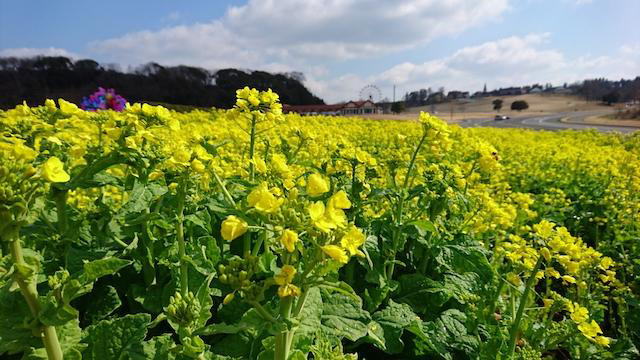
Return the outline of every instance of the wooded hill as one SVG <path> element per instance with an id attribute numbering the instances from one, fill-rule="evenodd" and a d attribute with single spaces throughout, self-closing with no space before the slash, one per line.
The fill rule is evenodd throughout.
<path id="1" fill-rule="evenodd" d="M 113 88 L 130 102 L 155 102 L 202 107 L 230 108 L 234 105 L 236 89 L 247 86 L 263 90 L 270 88 L 279 94 L 282 103 L 294 105 L 307 104 L 324 104 L 323 100 L 313 95 L 302 83 L 304 75 L 298 72 L 275 74 L 262 71 L 249 71 L 234 69 L 223 69 L 214 71 L 188 66 L 163 66 L 156 63 L 149 63 L 126 72 L 120 71 L 117 65 L 102 65 L 92 59 L 75 60 L 64 57 L 35 57 L 33 58 L 0 58 L 0 108 L 11 108 L 25 100 L 30 105 L 40 105 L 48 98 L 54 99 L 61 98 L 79 104 L 84 96 L 90 95 L 100 86 L 106 88 Z"/>

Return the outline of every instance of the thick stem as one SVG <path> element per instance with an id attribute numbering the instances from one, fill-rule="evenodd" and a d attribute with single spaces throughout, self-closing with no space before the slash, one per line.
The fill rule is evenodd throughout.
<path id="1" fill-rule="evenodd" d="M 280 306 L 280 315 L 285 324 L 284 324 L 287 328 L 287 330 L 282 330 L 276 335 L 275 342 L 275 360 L 287 360 L 289 356 L 290 349 L 293 336 L 294 330 L 288 330 L 288 324 L 291 314 L 292 306 L 293 302 L 293 298 L 289 296 L 281 299 Z"/>
<path id="2" fill-rule="evenodd" d="M 40 305 L 38 301 L 38 297 L 36 285 L 33 281 L 29 281 L 22 276 L 19 270 L 15 272 L 15 279 L 18 284 L 22 294 L 26 301 L 30 309 L 33 316 L 37 319 L 40 311 Z M 63 355 L 62 351 L 55 328 L 54 326 L 41 325 L 39 328 L 42 339 L 49 360 L 63 360 Z M 11 235 L 10 249 L 14 263 L 20 267 L 27 265 L 24 260 L 20 241 L 17 232 Z"/>
<path id="3" fill-rule="evenodd" d="M 186 255 L 186 246 L 184 238 L 184 211 L 186 192 L 186 180 L 182 179 L 179 186 L 178 193 L 177 221 L 176 230 L 177 235 L 180 267 L 180 286 L 181 294 L 185 297 L 188 293 L 188 264 L 184 259 Z"/>
<path id="4" fill-rule="evenodd" d="M 519 327 L 528 298 L 529 293 L 532 287 L 538 271 L 542 263 L 543 256 L 539 256 L 539 257 L 526 283 L 525 288 L 520 301 L 515 320 L 510 331 L 509 354 L 508 358 L 510 359 L 514 357 L 513 356 L 515 350 L 517 335 L 518 335 Z"/>
<path id="5" fill-rule="evenodd" d="M 398 204 L 395 222 L 395 227 L 392 239 L 393 252 L 391 261 L 387 269 L 387 280 L 392 279 L 395 266 L 395 259 L 398 249 L 402 226 L 402 219 L 404 202 L 407 189 L 410 183 L 411 175 L 413 168 L 414 168 L 417 156 L 427 137 L 427 132 L 425 131 L 422 136 L 412 155 L 402 187 L 402 194 Z"/>
<path id="6" fill-rule="evenodd" d="M 245 233 L 243 237 L 243 256 L 244 258 L 248 258 L 251 254 L 251 237 L 250 233 Z"/>
<path id="7" fill-rule="evenodd" d="M 261 304 L 256 301 L 248 301 L 249 304 L 253 306 L 256 310 L 264 319 L 274 323 L 277 321 L 270 312 L 267 311 Z"/>
<path id="8" fill-rule="evenodd" d="M 68 224 L 66 208 L 67 194 L 67 190 L 63 190 L 57 189 L 53 186 L 52 191 L 56 206 L 58 225 L 58 230 L 61 236 L 66 233 Z"/>
<path id="9" fill-rule="evenodd" d="M 255 149 L 256 126 L 256 117 L 252 116 L 251 122 L 250 143 L 249 153 L 250 175 L 250 179 L 253 183 L 255 176 L 255 166 L 253 162 L 253 160 Z"/>

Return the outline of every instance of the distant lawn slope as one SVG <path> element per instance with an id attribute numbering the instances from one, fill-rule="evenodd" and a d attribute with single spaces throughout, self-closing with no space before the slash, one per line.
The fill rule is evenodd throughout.
<path id="1" fill-rule="evenodd" d="M 499 113 L 509 115 L 536 113 L 553 113 L 575 111 L 604 110 L 609 108 L 598 102 L 587 102 L 578 96 L 566 95 L 528 94 L 516 96 L 494 96 L 472 99 L 457 100 L 449 103 L 435 104 L 435 112 L 442 118 L 447 119 L 450 115 L 453 107 L 454 118 L 476 116 L 480 117 L 493 115 L 497 113 L 493 108 L 492 102 L 496 99 L 503 99 L 503 105 Z M 510 109 L 511 103 L 516 100 L 525 100 L 529 105 L 529 109 L 518 112 Z M 432 112 L 432 105 L 407 108 L 407 113 L 417 113 L 421 111 Z"/>

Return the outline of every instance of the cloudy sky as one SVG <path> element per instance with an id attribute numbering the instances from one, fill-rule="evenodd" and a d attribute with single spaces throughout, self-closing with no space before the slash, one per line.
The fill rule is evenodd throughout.
<path id="1" fill-rule="evenodd" d="M 537 82 L 559 84 L 593 77 L 630 78 L 640 75 L 640 27 L 637 22 L 640 11 L 640 1 L 636 0 L 260 0 L 239 1 L 205 0 L 183 1 L 113 0 L 106 2 L 72 0 L 58 1 L 36 1 L 0 0 L 0 56 L 64 55 L 76 58 L 91 58 L 103 63 L 119 63 L 125 68 L 152 61 L 165 65 L 194 65 L 213 70 L 229 67 L 273 71 L 299 71 L 305 74 L 307 87 L 328 102 L 355 99 L 364 85 L 375 84 L 389 100 L 395 83 L 397 99 L 408 91 L 427 87 L 474 91 L 480 90 L 485 83 L 489 89 Z"/>

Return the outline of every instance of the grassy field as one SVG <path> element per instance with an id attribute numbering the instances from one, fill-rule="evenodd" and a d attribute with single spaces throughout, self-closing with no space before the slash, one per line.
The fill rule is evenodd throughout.
<path id="1" fill-rule="evenodd" d="M 503 106 L 499 113 L 507 115 L 551 113 L 578 111 L 601 110 L 606 109 L 606 107 L 596 102 L 587 102 L 578 96 L 556 95 L 527 94 L 519 96 L 503 96 L 461 100 L 456 102 L 439 104 L 435 105 L 435 113 L 442 118 L 450 122 L 468 118 L 475 118 L 490 117 L 496 114 L 492 102 L 496 99 L 503 99 Z M 510 104 L 516 100 L 525 100 L 529 105 L 529 109 L 520 112 L 510 110 Z M 431 105 L 425 106 L 408 108 L 405 115 L 415 117 L 421 111 L 431 112 L 433 110 Z"/>

